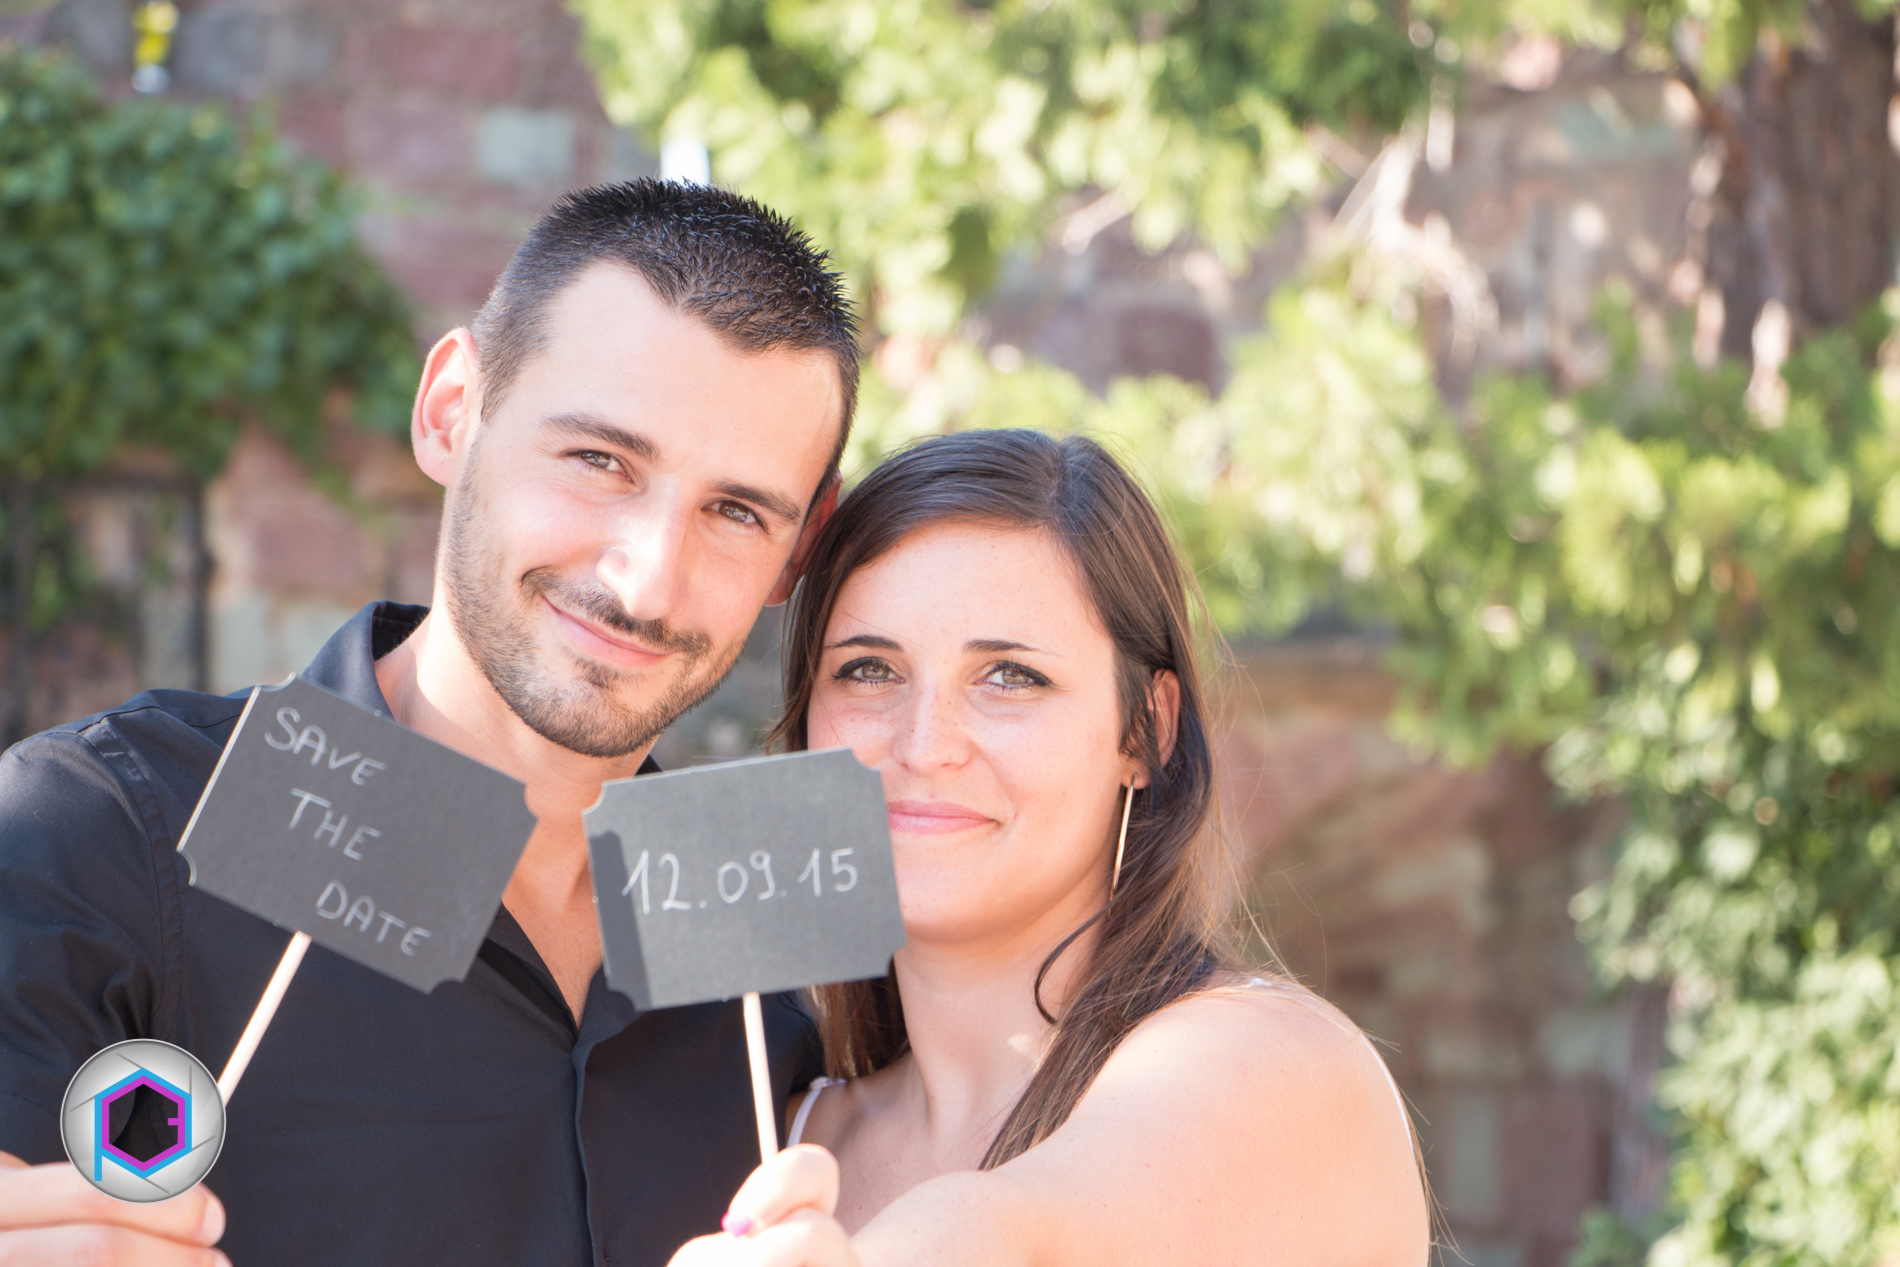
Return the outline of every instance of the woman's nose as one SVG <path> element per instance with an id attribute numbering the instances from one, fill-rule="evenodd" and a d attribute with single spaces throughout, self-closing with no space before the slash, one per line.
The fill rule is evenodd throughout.
<path id="1" fill-rule="evenodd" d="M 900 712 L 895 733 L 892 737 L 892 754 L 900 762 L 914 770 L 958 765 L 967 759 L 971 748 L 968 720 L 961 693 L 952 685 L 939 685 L 926 682 L 912 694 L 908 707 Z"/>
<path id="2" fill-rule="evenodd" d="M 683 604 L 691 574 L 688 557 L 690 517 L 679 506 L 655 497 L 625 515 L 596 566 L 599 580 L 614 593 L 629 616 L 637 620 L 664 620 L 675 614 Z"/>

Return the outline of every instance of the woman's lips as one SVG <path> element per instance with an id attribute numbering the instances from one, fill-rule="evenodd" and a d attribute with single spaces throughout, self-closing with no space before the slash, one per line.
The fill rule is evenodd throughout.
<path id="1" fill-rule="evenodd" d="M 894 801 L 887 803 L 887 816 L 891 831 L 917 835 L 950 834 L 993 823 L 993 819 L 969 808 L 945 801 Z"/>
<path id="2" fill-rule="evenodd" d="M 592 622 L 568 613 L 544 598 L 567 636 L 583 654 L 624 668 L 645 669 L 665 658 L 665 653 L 652 650 L 632 641 L 608 633 Z"/>

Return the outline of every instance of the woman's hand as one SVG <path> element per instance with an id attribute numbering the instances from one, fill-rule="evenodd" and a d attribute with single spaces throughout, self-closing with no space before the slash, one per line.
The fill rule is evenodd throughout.
<path id="1" fill-rule="evenodd" d="M 820 1146 L 804 1144 L 783 1151 L 755 1170 L 735 1196 L 723 1221 L 724 1232 L 699 1238 L 682 1247 L 671 1260 L 670 1267 L 859 1267 L 859 1262 L 841 1225 L 832 1217 L 838 1196 L 839 1174 L 836 1159 Z"/>

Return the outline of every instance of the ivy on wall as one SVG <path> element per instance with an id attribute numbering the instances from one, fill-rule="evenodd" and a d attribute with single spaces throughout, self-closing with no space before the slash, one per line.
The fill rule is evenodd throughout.
<path id="1" fill-rule="evenodd" d="M 196 627 L 188 634 L 197 685 L 207 676 L 202 601 L 206 573 L 199 487 L 221 467 L 242 423 L 261 421 L 307 460 L 319 458 L 324 425 L 344 392 L 351 417 L 365 425 L 397 426 L 405 419 L 417 361 L 406 304 L 355 240 L 350 204 L 337 178 L 319 164 L 290 155 L 262 121 L 240 128 L 219 104 L 108 98 L 67 55 L 0 46 L 0 473 L 6 481 L 0 576 L 10 636 L 1 737 L 10 742 L 28 731 L 29 638 L 84 610 L 102 627 L 123 628 L 123 600 L 97 587 L 54 493 L 92 478 L 131 447 L 160 455 L 174 474 L 138 479 L 177 506 L 189 544 L 186 587 L 197 594 Z"/>
<path id="2" fill-rule="evenodd" d="M 0 467 L 17 477 L 78 476 L 98 469 L 129 443 L 161 451 L 201 478 L 218 470 L 243 419 L 258 418 L 307 457 L 317 452 L 327 396 L 339 386 L 355 393 L 354 417 L 370 425 L 394 425 L 406 416 L 416 357 L 404 301 L 356 243 L 348 202 L 336 178 L 314 162 L 292 157 L 263 125 L 240 129 L 220 106 L 135 98 L 108 102 L 77 64 L 61 55 L 0 47 Z"/>

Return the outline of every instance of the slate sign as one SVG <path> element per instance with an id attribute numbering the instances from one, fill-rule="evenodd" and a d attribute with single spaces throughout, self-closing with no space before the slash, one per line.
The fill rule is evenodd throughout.
<path id="1" fill-rule="evenodd" d="M 464 978 L 491 925 L 502 893 L 537 822 L 524 801 L 524 784 L 299 678 L 283 685 L 255 689 L 178 846 L 190 863 L 192 884 L 285 928 L 308 933 L 314 942 L 426 992 L 445 979 Z"/>
<path id="2" fill-rule="evenodd" d="M 585 817 L 608 983 L 646 1010 L 883 975 L 893 952 L 904 943 L 881 780 L 844 749 L 750 760 L 609 782 Z"/>

